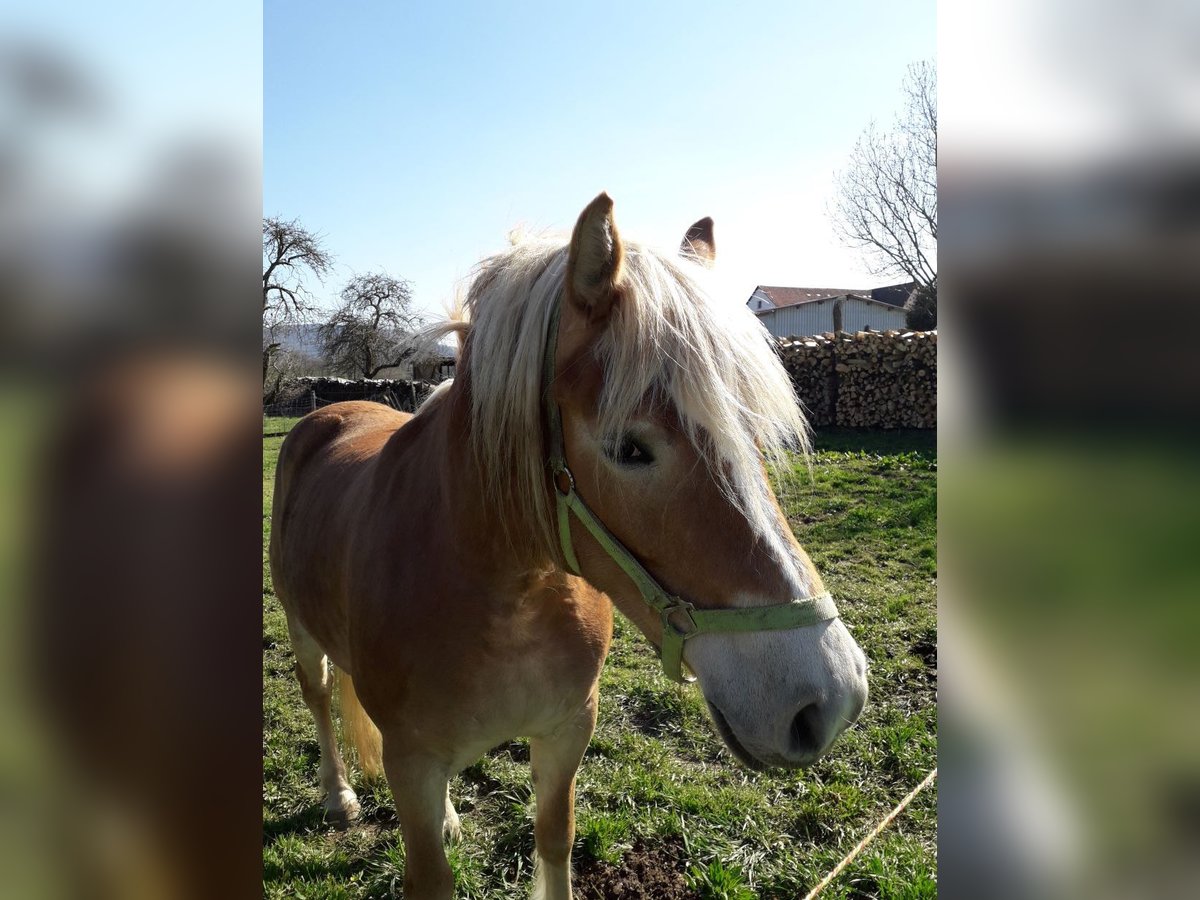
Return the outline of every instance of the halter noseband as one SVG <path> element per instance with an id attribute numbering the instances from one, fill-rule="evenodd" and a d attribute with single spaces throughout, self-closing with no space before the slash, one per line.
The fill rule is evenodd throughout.
<path id="1" fill-rule="evenodd" d="M 667 592 L 595 515 L 576 491 L 575 481 L 566 461 L 560 409 L 551 396 L 562 299 L 556 301 L 550 317 L 543 368 L 543 384 L 549 440 L 549 471 L 556 498 L 558 528 L 562 552 L 568 568 L 575 575 L 582 575 L 574 550 L 570 531 L 569 512 L 573 514 L 637 587 L 645 604 L 660 615 L 662 627 L 660 655 L 664 673 L 672 680 L 681 683 L 694 682 L 696 677 L 682 674 L 683 645 L 686 640 L 704 632 L 721 633 L 785 630 L 807 626 L 839 617 L 830 593 L 764 606 L 699 610 L 691 603 Z"/>

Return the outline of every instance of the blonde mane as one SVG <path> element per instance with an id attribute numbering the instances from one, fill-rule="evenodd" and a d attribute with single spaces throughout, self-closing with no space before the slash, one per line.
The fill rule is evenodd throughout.
<path id="1" fill-rule="evenodd" d="M 619 305 L 595 352 L 606 374 L 597 412 L 602 432 L 621 435 L 647 396 L 663 397 L 675 407 L 689 440 L 709 459 L 729 501 L 745 514 L 759 535 L 778 547 L 779 522 L 763 472 L 763 461 L 786 473 L 784 450 L 809 451 L 808 427 L 790 381 L 761 324 L 743 304 L 714 299 L 705 287 L 707 270 L 674 252 L 662 252 L 625 240 L 624 282 L 626 302 Z M 547 456 L 543 434 L 543 356 L 550 317 L 564 290 L 568 251 L 566 242 L 523 237 L 508 250 L 481 262 L 463 305 L 462 318 L 468 322 L 463 363 L 471 393 L 471 445 L 481 468 L 489 501 L 529 522 L 548 548 L 558 546 L 547 489 Z"/>

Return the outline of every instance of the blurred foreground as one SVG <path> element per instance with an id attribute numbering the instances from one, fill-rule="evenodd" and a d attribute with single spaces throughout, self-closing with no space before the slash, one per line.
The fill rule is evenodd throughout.
<path id="1" fill-rule="evenodd" d="M 1200 20 L 1194 4 L 1020 4 L 942 4 L 940 14 L 943 143 L 939 149 L 944 297 L 939 385 L 941 714 L 940 718 L 939 879 L 944 897 L 1183 897 L 1200 893 L 1200 657 L 1194 648 L 1200 633 L 1200 470 L 1197 466 L 1200 294 L 1200 69 L 1194 51 Z"/>
<path id="2" fill-rule="evenodd" d="M 260 895 L 260 561 L 256 295 L 260 206 L 261 19 L 221 2 L 197 12 L 168 14 L 147 3 L 61 10 L 70 28 L 23 16 L 0 31 L 0 528 L 0 896 L 28 898 L 228 898 Z"/>

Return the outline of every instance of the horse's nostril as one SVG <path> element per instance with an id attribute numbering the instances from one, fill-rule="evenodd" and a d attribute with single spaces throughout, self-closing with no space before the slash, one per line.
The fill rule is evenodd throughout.
<path id="1" fill-rule="evenodd" d="M 818 752 L 823 748 L 820 725 L 820 709 L 816 703 L 810 703 L 801 709 L 793 720 L 790 731 L 790 750 L 795 755 L 805 755 Z"/>

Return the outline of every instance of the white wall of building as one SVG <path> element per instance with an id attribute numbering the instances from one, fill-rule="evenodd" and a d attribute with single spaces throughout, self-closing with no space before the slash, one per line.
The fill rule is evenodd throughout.
<path id="1" fill-rule="evenodd" d="M 778 337 L 805 336 L 834 331 L 833 314 L 835 298 L 764 311 L 758 318 L 770 333 Z M 842 299 L 842 329 L 848 333 L 870 329 L 880 331 L 905 329 L 904 310 L 854 297 Z"/>
<path id="2" fill-rule="evenodd" d="M 747 303 L 748 307 L 753 311 L 757 311 L 770 308 L 774 305 L 767 297 L 765 293 L 760 289 L 756 289 Z"/>
<path id="3" fill-rule="evenodd" d="M 848 332 L 862 331 L 868 328 L 878 331 L 895 330 L 906 330 L 905 311 L 901 308 L 851 298 L 843 304 L 843 329 Z"/>

